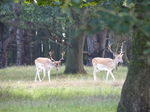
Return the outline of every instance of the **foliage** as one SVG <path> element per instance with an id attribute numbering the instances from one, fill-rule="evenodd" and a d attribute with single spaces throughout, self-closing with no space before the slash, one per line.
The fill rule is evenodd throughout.
<path id="1" fill-rule="evenodd" d="M 4 20 L 8 20 L 9 18 L 9 20 L 13 18 L 14 16 L 14 15 L 11 8 L 10 7 L 13 2 L 12 0 L 5 0 L 7 1 L 0 2 L 0 15 L 2 15 L 6 18 Z M 2 17 L 1 22 L 3 19 Z M 7 21 L 7 22 L 8 22 L 9 21 Z"/>
<path id="2" fill-rule="evenodd" d="M 47 6 L 42 7 L 35 4 L 21 4 L 21 15 L 18 17 L 12 8 L 13 2 L 8 3 L 0 6 L 2 10 L 1 9 L 0 16 L 3 15 L 5 15 L 1 18 L 1 22 L 2 22 L 9 28 L 10 26 L 14 26 L 18 28 L 20 28 L 25 31 L 30 31 L 30 35 L 31 41 L 30 45 L 32 44 L 34 48 L 38 48 L 34 46 L 38 46 L 42 42 L 48 46 L 48 45 L 51 41 L 57 43 L 52 37 L 53 36 L 49 34 L 47 30 L 47 27 L 51 32 L 51 33 L 61 40 L 65 41 L 67 36 L 63 36 L 62 33 L 66 33 L 67 31 L 68 26 L 72 23 L 72 21 L 69 14 L 65 13 L 66 14 L 60 13 L 60 8 L 52 7 L 47 5 Z M 12 24 L 12 19 L 14 18 L 18 18 L 19 20 L 19 24 L 16 22 Z M 36 49 L 31 50 L 34 52 Z M 5 39 L 6 37 L 9 34 L 6 34 Z M 6 30 L 5 28 L 5 33 L 7 33 Z M 16 44 L 15 42 L 12 44 Z M 34 33 L 35 32 L 37 33 Z M 43 41 L 40 41 L 41 40 Z M 39 54 L 38 55 L 39 57 Z M 46 55 L 47 57 L 47 54 Z"/>
<path id="3" fill-rule="evenodd" d="M 87 1 L 81 0 L 69 0 L 71 1 L 63 0 L 57 0 L 49 1 L 37 0 L 37 4 L 40 5 L 52 5 L 50 6 L 60 7 L 65 10 L 70 8 L 71 7 L 75 9 L 78 12 L 79 9 L 83 7 L 87 7 L 93 10 L 91 11 L 89 14 L 88 18 L 89 18 L 87 23 L 85 21 L 86 27 L 87 25 L 86 30 L 90 33 L 94 33 L 98 31 L 101 27 L 101 25 L 105 25 L 105 28 L 107 25 L 107 28 L 112 30 L 118 33 L 125 33 L 131 31 L 133 27 L 137 27 L 148 36 L 150 36 L 149 27 L 150 29 L 150 20 L 149 15 L 150 7 L 150 3 L 148 0 L 144 0 L 142 5 L 143 9 L 141 13 L 141 15 L 138 15 L 137 11 L 135 11 L 135 1 L 129 0 L 109 0 L 107 1 L 103 0 L 97 1 L 99 0 L 85 0 Z M 33 0 L 27 0 L 25 1 L 29 3 L 34 2 Z M 139 17 L 141 17 L 145 19 L 139 19 Z M 146 50 L 145 52 L 149 54 L 149 52 Z M 92 11 L 93 11 L 95 12 L 93 13 Z"/>
<path id="4" fill-rule="evenodd" d="M 87 6 L 92 5 L 90 6 L 96 5 L 96 4 L 101 2 L 103 0 L 93 0 L 95 1 L 91 0 L 46 0 L 48 1 L 42 0 L 25 0 L 25 3 L 30 3 L 28 4 L 33 3 L 34 3 L 34 2 L 41 6 L 45 5 L 56 6 L 67 7 L 65 6 L 69 7 L 67 6 L 73 6 L 78 7 Z"/>
<path id="5" fill-rule="evenodd" d="M 4 4 L 12 2 L 12 0 L 0 0 L 0 6 Z"/>
<path id="6" fill-rule="evenodd" d="M 29 21 L 34 23 L 37 24 L 37 27 L 39 23 L 41 26 L 48 25 L 52 27 L 54 26 L 52 25 L 55 20 L 55 23 L 59 23 L 60 26 L 60 23 L 65 24 L 67 23 L 64 21 L 70 22 L 66 20 L 70 20 L 69 19 L 68 15 L 60 13 L 59 14 L 60 10 L 59 8 L 54 8 L 47 5 L 48 6 L 42 7 L 38 6 L 34 4 L 23 4 L 22 9 L 23 12 L 21 20 L 22 18 L 22 20 L 27 22 Z"/>
<path id="7" fill-rule="evenodd" d="M 146 21 L 141 21 L 136 18 L 137 16 L 135 12 L 134 11 L 134 5 L 130 0 L 122 2 L 124 1 L 120 0 L 108 1 L 99 0 L 101 1 L 95 0 L 85 0 L 87 1 L 81 0 L 69 0 L 71 1 L 63 0 L 55 0 L 51 1 L 37 0 L 37 4 L 43 6 L 48 5 L 57 7 L 61 7 L 63 11 L 63 9 L 68 9 L 71 7 L 75 9 L 78 13 L 79 10 L 76 10 L 83 7 L 84 6 L 89 7 L 87 8 L 92 9 L 89 14 L 89 17 L 88 15 L 91 25 L 87 28 L 88 30 L 91 26 L 92 28 L 88 31 L 93 30 L 93 26 L 97 27 L 95 29 L 95 30 L 99 29 L 100 24 L 95 24 L 98 23 L 100 22 L 98 21 L 104 22 L 110 29 L 115 31 L 119 33 L 120 32 L 127 32 L 131 30 L 133 26 L 134 25 L 135 25 L 142 28 L 142 30 L 146 32 L 149 36 L 148 32 L 149 26 L 148 14 L 146 13 L 145 12 L 144 16 Z M 145 4 L 143 4 L 145 7 L 146 12 L 150 9 L 149 7 L 149 3 L 145 2 Z M 27 3 L 32 3 L 35 1 L 33 0 L 26 0 Z M 55 5 L 56 4 L 58 5 Z M 95 12 L 92 12 L 93 11 Z M 89 21 L 88 22 L 89 24 Z"/>

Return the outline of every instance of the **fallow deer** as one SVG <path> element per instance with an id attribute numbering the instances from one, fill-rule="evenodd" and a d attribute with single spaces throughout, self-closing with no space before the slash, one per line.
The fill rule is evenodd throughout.
<path id="1" fill-rule="evenodd" d="M 46 69 L 48 72 L 48 77 L 50 83 L 50 72 L 53 67 L 57 68 L 55 69 L 58 70 L 58 68 L 61 62 L 64 58 L 63 58 L 65 54 L 65 52 L 63 52 L 61 53 L 62 57 L 59 61 L 55 61 L 52 57 L 52 52 L 49 52 L 50 58 L 51 59 L 48 58 L 40 57 L 36 59 L 35 59 L 36 73 L 35 78 L 35 82 L 38 80 L 36 80 L 38 76 L 40 82 L 44 79 L 46 74 Z M 41 81 L 40 75 L 40 71 L 42 71 L 43 69 L 43 75 L 44 75 L 42 79 Z"/>
<path id="2" fill-rule="evenodd" d="M 114 59 L 108 58 L 103 58 L 97 57 L 92 59 L 92 63 L 94 68 L 93 75 L 94 81 L 98 80 L 97 79 L 96 73 L 99 71 L 107 71 L 106 78 L 106 82 L 108 79 L 109 73 L 111 75 L 114 80 L 115 80 L 115 78 L 112 72 L 112 70 L 116 67 L 119 62 L 122 63 L 123 63 L 122 57 L 123 55 L 123 42 L 122 44 L 120 54 L 118 54 L 112 51 L 111 49 L 111 45 L 108 46 L 108 50 L 109 49 L 112 54 L 113 52 L 113 54 L 115 58 Z"/>

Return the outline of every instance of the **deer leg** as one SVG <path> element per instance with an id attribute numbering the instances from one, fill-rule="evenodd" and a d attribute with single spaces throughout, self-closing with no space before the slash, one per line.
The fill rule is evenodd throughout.
<path id="1" fill-rule="evenodd" d="M 40 75 L 40 71 L 41 71 L 38 67 L 36 71 L 35 82 L 38 80 L 36 80 L 38 76 L 40 82 L 41 82 Z"/>
<path id="2" fill-rule="evenodd" d="M 97 79 L 96 72 L 98 71 L 97 68 L 94 68 L 93 75 L 94 81 L 98 80 Z"/>
<path id="3" fill-rule="evenodd" d="M 48 77 L 50 83 L 50 70 L 48 70 Z"/>
<path id="4" fill-rule="evenodd" d="M 46 72 L 45 68 L 44 70 L 43 68 L 43 77 L 41 81 L 43 81 L 46 75 L 45 71 Z"/>
<path id="5" fill-rule="evenodd" d="M 111 70 L 110 73 L 113 79 L 115 80 L 115 78 Z"/>
<path id="6" fill-rule="evenodd" d="M 37 71 L 37 75 L 39 79 L 39 80 L 41 83 L 40 74 L 41 69 L 38 69 Z"/>
<path id="7" fill-rule="evenodd" d="M 106 79 L 106 83 L 108 81 L 109 71 L 107 71 Z"/>
<path id="8" fill-rule="evenodd" d="M 36 80 L 38 75 L 38 71 L 39 73 L 38 68 L 36 68 L 36 73 L 35 78 L 35 82 L 37 82 L 37 80 Z"/>

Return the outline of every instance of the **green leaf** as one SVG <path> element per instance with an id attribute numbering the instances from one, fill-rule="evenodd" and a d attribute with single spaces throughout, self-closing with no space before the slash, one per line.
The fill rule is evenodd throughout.
<path id="1" fill-rule="evenodd" d="M 73 0 L 74 3 L 79 4 L 80 4 L 81 1 L 79 0 Z"/>
<path id="2" fill-rule="evenodd" d="M 25 5 L 26 4 L 29 4 L 35 1 L 33 0 L 24 0 Z M 15 0 L 18 1 L 20 0 Z"/>
<path id="3" fill-rule="evenodd" d="M 18 0 L 14 0 L 14 3 L 18 3 L 20 1 Z"/>
<path id="4" fill-rule="evenodd" d="M 148 23 L 142 27 L 143 31 L 149 36 L 150 36 L 150 30 L 149 32 L 150 28 L 150 23 Z"/>
<path id="5" fill-rule="evenodd" d="M 150 48 L 146 50 L 145 49 L 144 54 L 150 54 Z"/>
<path id="6" fill-rule="evenodd" d="M 150 46 L 150 42 L 147 42 L 147 45 L 149 48 L 144 51 L 144 54 L 150 54 Z"/>
<path id="7" fill-rule="evenodd" d="M 133 0 L 126 0 L 127 4 L 129 4 L 133 3 Z"/>
<path id="8" fill-rule="evenodd" d="M 94 2 L 91 2 L 90 5 L 92 6 L 94 6 L 98 3 Z"/>

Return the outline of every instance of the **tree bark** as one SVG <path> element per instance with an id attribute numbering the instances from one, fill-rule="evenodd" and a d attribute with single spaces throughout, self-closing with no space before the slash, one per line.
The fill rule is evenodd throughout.
<path id="1" fill-rule="evenodd" d="M 31 41 L 31 37 L 29 36 L 30 32 L 29 30 L 24 30 L 23 38 L 25 39 L 23 39 L 24 41 L 23 45 L 24 43 L 24 49 L 23 47 L 24 51 L 24 56 L 22 57 L 24 57 L 23 61 L 24 59 L 23 64 L 28 65 L 30 65 L 31 64 L 32 56 Z"/>
<path id="2" fill-rule="evenodd" d="M 23 41 L 23 30 L 19 29 L 17 29 L 16 33 L 17 33 L 16 37 L 17 49 L 17 56 L 16 65 L 19 66 L 23 64 L 23 56 L 24 52 Z"/>
<path id="3" fill-rule="evenodd" d="M 87 41 L 88 51 L 88 60 L 86 65 L 88 66 L 92 66 L 92 62 L 91 64 L 93 58 L 96 57 L 105 57 L 105 50 L 106 46 L 107 34 L 108 33 L 107 30 L 103 30 L 98 33 L 91 36 L 93 37 L 87 37 Z"/>
<path id="4" fill-rule="evenodd" d="M 118 107 L 117 112 L 150 112 L 150 72 L 150 66 L 145 58 L 143 53 L 146 48 L 147 48 L 146 44 L 149 39 L 149 37 L 142 32 L 139 27 L 135 25 L 134 28 L 133 32 L 133 36 L 131 52 L 130 63 L 127 76 L 122 90 L 121 97 Z M 135 9 L 135 13 L 136 11 L 138 16 L 137 19 L 142 20 L 144 19 L 142 15 L 144 14 L 144 5 L 141 3 L 144 2 L 140 0 L 136 0 Z"/>
<path id="5" fill-rule="evenodd" d="M 86 35 L 86 31 L 81 31 L 78 35 L 71 38 L 70 37 L 70 42 L 72 46 L 71 48 L 69 47 L 68 46 L 67 52 L 67 56 L 66 67 L 64 73 L 70 73 L 75 74 L 79 73 L 84 74 L 87 72 L 84 70 L 83 61 L 83 51 L 84 43 Z"/>
<path id="6" fill-rule="evenodd" d="M 8 63 L 8 48 L 10 44 L 11 43 L 12 43 L 14 39 L 15 39 L 16 31 L 15 27 L 10 27 L 9 30 L 9 34 L 7 35 L 9 35 L 3 43 L 3 50 L 2 59 L 3 67 L 6 67 Z M 14 19 L 13 21 L 15 21 Z"/>
<path id="7" fill-rule="evenodd" d="M 14 10 L 14 11 L 17 17 L 16 20 L 17 28 L 16 32 L 16 36 L 17 50 L 17 56 L 16 65 L 19 66 L 23 64 L 23 55 L 24 51 L 23 46 L 23 31 L 20 27 L 20 22 L 21 8 L 21 4 L 23 1 L 24 0 L 19 0 L 19 2 L 18 3 L 14 3 L 14 8 L 13 6 Z"/>
<path id="8" fill-rule="evenodd" d="M 4 25 L 1 21 L 0 23 L 0 68 L 3 68 L 4 67 L 2 55 L 3 53 L 3 39 L 4 29 Z"/>
<path id="9" fill-rule="evenodd" d="M 85 22 L 87 18 L 88 9 L 86 7 L 82 7 L 80 10 L 80 14 L 79 14 L 73 10 L 72 11 L 72 16 L 75 21 L 74 25 L 70 28 L 71 30 L 71 35 L 69 35 L 69 42 L 71 45 L 71 47 L 68 47 L 67 50 L 67 56 L 66 67 L 64 73 L 68 73 L 77 74 L 77 73 L 86 74 L 86 71 L 84 70 L 83 61 L 83 51 L 84 45 L 86 34 L 86 29 L 85 31 L 86 27 Z"/>
<path id="10" fill-rule="evenodd" d="M 150 71 L 150 67 L 147 63 L 142 57 L 143 57 L 143 52 L 146 48 L 146 42 L 148 38 L 139 30 L 136 29 L 134 33 L 132 34 L 134 35 L 132 45 L 131 59 L 129 69 L 126 80 L 123 86 L 121 97 L 118 108 L 118 112 L 149 112 L 150 110 L 150 74 L 149 76 Z"/>

